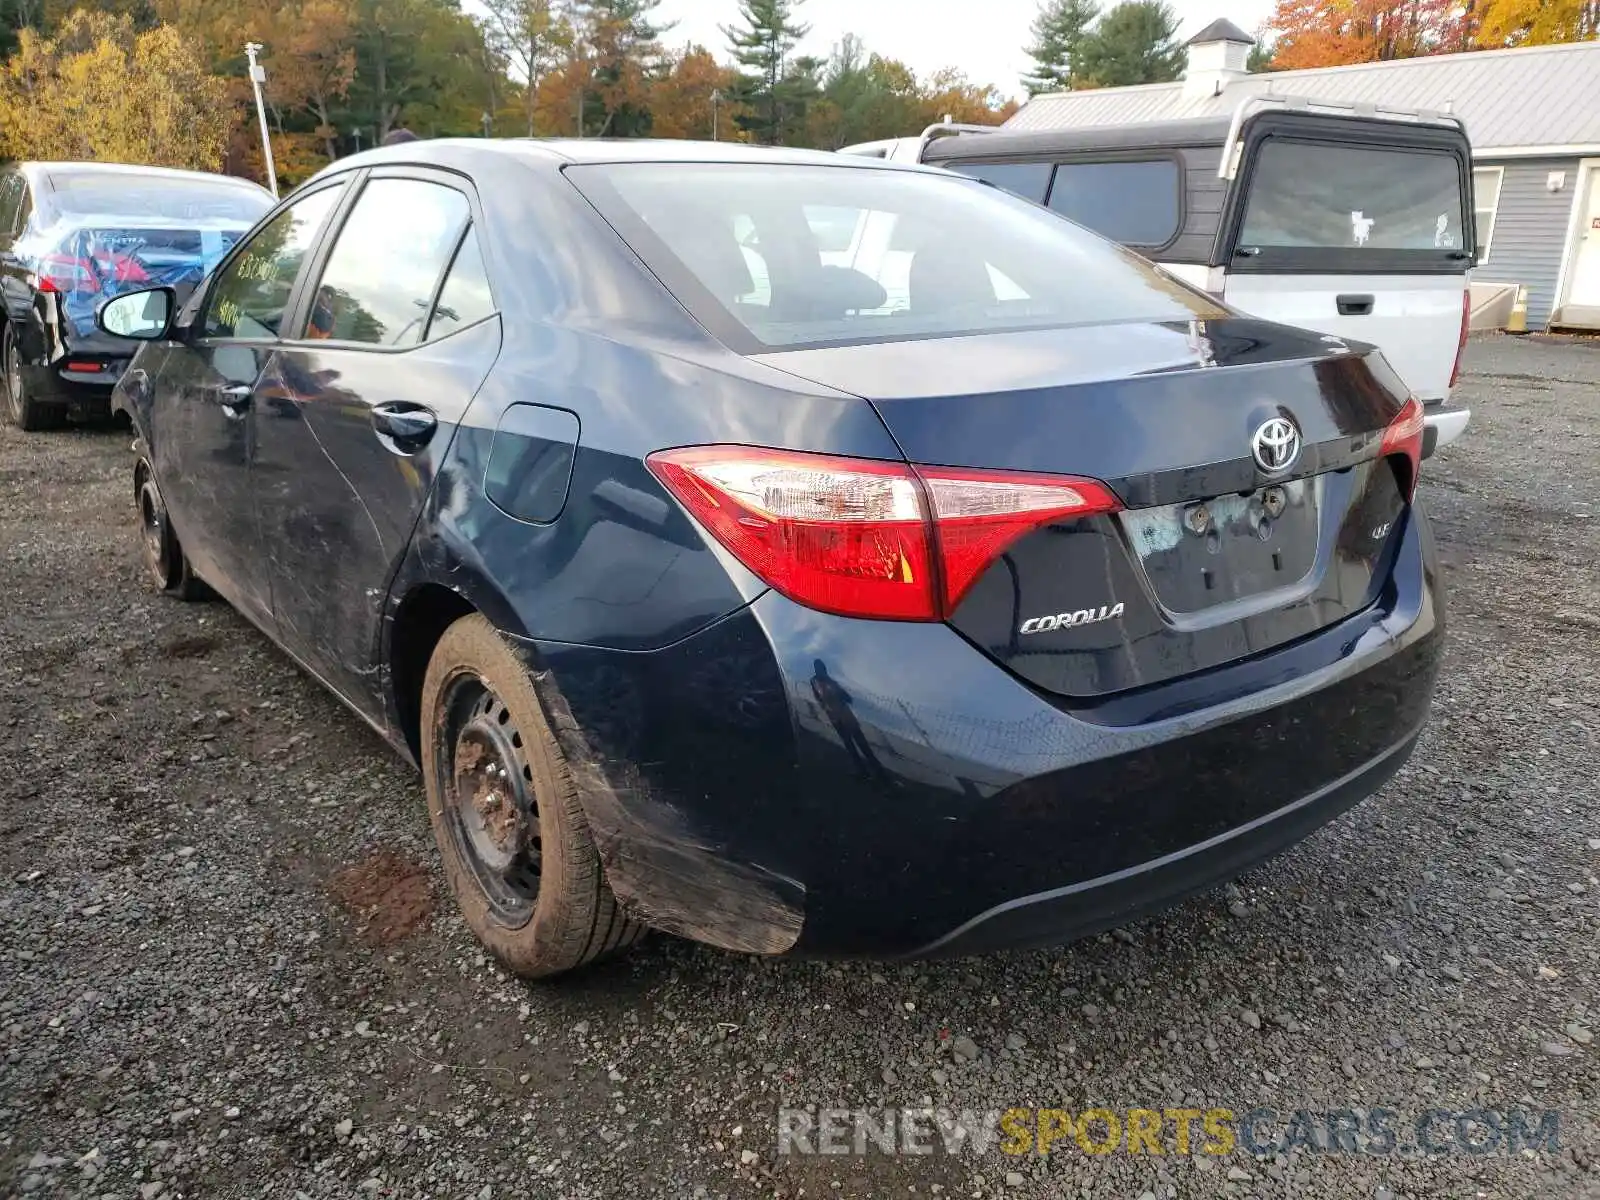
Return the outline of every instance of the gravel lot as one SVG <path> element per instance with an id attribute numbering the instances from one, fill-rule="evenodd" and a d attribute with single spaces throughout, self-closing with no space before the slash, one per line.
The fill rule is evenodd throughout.
<path id="1" fill-rule="evenodd" d="M 1600 616 L 1600 344 L 1494 338 L 1471 345 L 1462 392 L 1475 411 L 1467 438 L 1427 464 L 1423 493 L 1448 565 L 1451 654 L 1424 747 L 1385 792 L 1235 885 L 1125 930 L 1060 950 L 936 964 L 831 964 L 747 959 L 655 937 L 629 958 L 570 982 L 530 987 L 485 961 L 441 892 L 418 779 L 224 605 L 185 606 L 151 595 L 137 569 L 125 431 L 0 437 L 0 1193 L 90 1197 L 955 1196 L 1600 1197 L 1600 834 Z M 1177 1106 L 1206 1108 L 1562 1109 L 1559 1153 L 1089 1157 L 1066 1143 L 1046 1159 L 999 1155 L 778 1157 L 778 1105 Z"/>

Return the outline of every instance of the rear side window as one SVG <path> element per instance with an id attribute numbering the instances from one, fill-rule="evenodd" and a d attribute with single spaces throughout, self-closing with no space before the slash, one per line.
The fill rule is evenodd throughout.
<path id="1" fill-rule="evenodd" d="M 1472 240 L 1467 223 L 1460 166 L 1456 155 L 1442 150 L 1322 143 L 1273 138 L 1259 145 L 1248 181 L 1244 215 L 1237 241 L 1236 260 L 1289 263 L 1299 256 L 1307 265 L 1373 262 L 1382 254 L 1398 264 L 1464 262 Z"/>
<path id="2" fill-rule="evenodd" d="M 990 333 L 1125 321 L 1181 321 L 1223 315 L 1210 300 L 1162 275 L 1131 253 L 1031 203 L 951 174 L 859 167 L 731 163 L 629 163 L 567 167 L 566 172 L 685 307 L 712 333 L 738 352 Z"/>
<path id="3" fill-rule="evenodd" d="M 1046 162 L 992 163 L 953 162 L 946 165 L 959 172 L 990 183 L 1025 199 L 1042 204 L 1049 189 L 1051 164 Z"/>
<path id="4" fill-rule="evenodd" d="M 1126 245 L 1146 247 L 1165 246 L 1177 234 L 1180 221 L 1180 181 L 1178 164 L 1169 158 L 1160 160 L 1070 163 L 1057 166 L 1047 201 L 1050 208 L 1098 233 Z"/>
<path id="5" fill-rule="evenodd" d="M 425 339 L 429 341 L 438 339 L 485 318 L 494 313 L 495 309 L 475 227 L 469 227 L 462 241 L 440 293 Z"/>
<path id="6" fill-rule="evenodd" d="M 304 337 L 394 347 L 420 343 L 442 278 L 471 216 L 466 196 L 453 188 L 421 180 L 382 178 L 368 183 L 343 224 L 315 292 Z"/>

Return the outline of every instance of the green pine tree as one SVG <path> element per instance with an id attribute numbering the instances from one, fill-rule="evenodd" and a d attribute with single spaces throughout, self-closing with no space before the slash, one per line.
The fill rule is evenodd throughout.
<path id="1" fill-rule="evenodd" d="M 1095 0 L 1045 0 L 1031 27 L 1034 43 L 1027 51 L 1037 64 L 1034 71 L 1022 78 L 1028 94 L 1069 90 L 1074 84 L 1077 60 L 1081 46 L 1099 14 L 1099 7 Z"/>
<path id="2" fill-rule="evenodd" d="M 1187 59 L 1186 50 L 1177 40 L 1178 19 L 1165 0 L 1125 0 L 1106 12 L 1080 47 L 1074 72 L 1079 83 L 1102 87 L 1118 87 L 1176 80 L 1182 75 Z"/>
<path id="3" fill-rule="evenodd" d="M 794 21 L 794 10 L 802 0 L 740 0 L 739 13 L 745 27 L 723 26 L 735 59 L 741 68 L 736 99 L 750 110 L 739 118 L 740 126 L 765 144 L 779 144 L 797 106 L 804 103 L 805 94 L 816 91 L 815 71 L 792 72 L 786 58 L 809 28 Z"/>
<path id="4" fill-rule="evenodd" d="M 672 27 L 656 24 L 653 15 L 661 0 L 575 0 L 574 17 L 585 43 L 584 50 L 593 66 L 583 105 L 584 127 L 591 135 L 615 137 L 645 137 L 651 133 L 651 116 L 646 100 L 650 86 L 662 71 L 661 35 Z"/>

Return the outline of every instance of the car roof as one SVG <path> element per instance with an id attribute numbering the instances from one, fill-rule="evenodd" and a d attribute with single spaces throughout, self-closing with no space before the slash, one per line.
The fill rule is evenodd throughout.
<path id="1" fill-rule="evenodd" d="M 491 169 L 492 162 L 516 162 L 555 169 L 575 163 L 641 163 L 660 162 L 799 165 L 906 171 L 927 171 L 918 164 L 897 163 L 814 150 L 751 145 L 746 143 L 656 139 L 517 139 L 448 138 L 424 139 L 370 149 L 338 160 L 318 173 L 318 177 L 358 168 L 391 165 L 433 165 L 467 171 Z"/>

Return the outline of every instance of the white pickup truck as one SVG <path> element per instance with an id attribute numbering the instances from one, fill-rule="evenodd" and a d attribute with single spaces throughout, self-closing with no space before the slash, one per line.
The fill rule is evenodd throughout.
<path id="1" fill-rule="evenodd" d="M 1470 147 L 1462 121 L 1448 114 L 1332 103 L 1299 97 L 1252 96 L 1226 116 L 1096 127 L 1014 132 L 994 127 L 935 125 L 920 136 L 847 146 L 842 153 L 936 165 L 975 176 L 1035 201 L 1138 252 L 1181 279 L 1252 315 L 1376 345 L 1426 409 L 1428 454 L 1461 436 L 1470 413 L 1449 403 L 1470 318 L 1468 272 L 1476 253 Z"/>

